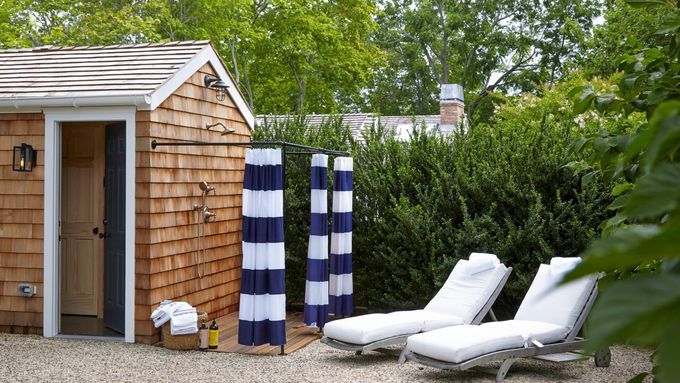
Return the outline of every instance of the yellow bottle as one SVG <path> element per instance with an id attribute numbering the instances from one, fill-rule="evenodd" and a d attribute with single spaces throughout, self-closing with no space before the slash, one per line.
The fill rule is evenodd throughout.
<path id="1" fill-rule="evenodd" d="M 218 348 L 219 336 L 219 330 L 218 325 L 217 325 L 215 320 L 213 320 L 209 330 L 209 338 L 208 343 L 209 349 L 216 349 Z"/>

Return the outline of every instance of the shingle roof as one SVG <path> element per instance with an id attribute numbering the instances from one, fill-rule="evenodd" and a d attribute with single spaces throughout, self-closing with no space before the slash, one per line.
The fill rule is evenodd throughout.
<path id="1" fill-rule="evenodd" d="M 55 47 L 49 46 L 25 49 L 0 50 L 0 112 L 22 110 L 39 110 L 46 107 L 114 106 L 134 106 L 139 110 L 152 110 L 159 106 L 163 101 L 205 64 L 209 64 L 214 70 L 218 77 L 228 84 L 227 91 L 250 127 L 254 127 L 254 116 L 235 82 L 208 40 L 147 44 L 77 47 Z"/>
<path id="2" fill-rule="evenodd" d="M 48 46 L 25 49 L 0 50 L 0 99 L 38 98 L 53 97 L 77 97 L 128 95 L 138 95 L 149 94 L 158 88 L 193 57 L 208 45 L 210 41 L 188 41 L 168 43 L 80 47 L 56 47 Z"/>

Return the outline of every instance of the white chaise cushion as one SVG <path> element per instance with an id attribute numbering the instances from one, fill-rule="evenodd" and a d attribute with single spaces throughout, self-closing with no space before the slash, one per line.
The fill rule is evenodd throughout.
<path id="1" fill-rule="evenodd" d="M 587 276 L 563 285 L 557 285 L 552 279 L 550 267 L 542 263 L 529 289 L 516 314 L 514 319 L 550 323 L 571 329 L 583 310 L 587 300 L 597 280 L 595 275 Z"/>
<path id="2" fill-rule="evenodd" d="M 506 320 L 508 321 L 491 322 L 485 323 L 479 326 L 485 330 L 502 330 L 507 332 L 521 335 L 528 346 L 534 345 L 530 342 L 534 340 L 544 344 L 548 344 L 564 340 L 569 332 L 569 328 L 549 323 L 533 321 L 517 320 Z"/>
<path id="3" fill-rule="evenodd" d="M 514 348 L 523 347 L 525 341 L 521 334 L 501 328 L 483 328 L 483 326 L 467 325 L 449 327 L 410 336 L 407 340 L 406 349 L 427 357 L 447 362 L 460 363 L 491 352 Z"/>
<path id="4" fill-rule="evenodd" d="M 499 265 L 500 261 L 496 255 L 487 253 L 471 253 L 468 261 L 466 267 L 466 271 L 468 275 L 472 275 L 480 272 L 492 269 Z"/>
<path id="5" fill-rule="evenodd" d="M 493 254 L 473 253 L 472 257 L 494 267 L 469 276 L 467 268 L 469 260 L 459 260 L 445 283 L 439 291 L 423 310 L 401 311 L 384 314 L 371 314 L 337 320 L 327 323 L 324 328 L 324 336 L 344 342 L 361 345 L 396 336 L 414 334 L 444 327 L 470 323 L 488 301 L 508 270 Z"/>
<path id="6" fill-rule="evenodd" d="M 458 317 L 439 314 L 422 310 L 413 310 L 411 311 L 399 311 L 386 314 L 370 314 L 333 321 L 326 324 L 323 330 L 325 336 L 348 343 L 361 345 L 396 336 L 413 334 L 442 327 L 459 325 L 463 323 L 462 319 Z"/>
<path id="7" fill-rule="evenodd" d="M 550 264 L 551 278 L 554 283 L 558 283 L 571 271 L 582 261 L 580 257 L 555 257 L 550 260 Z"/>
<path id="8" fill-rule="evenodd" d="M 459 260 L 443 286 L 426 306 L 424 310 L 446 315 L 456 316 L 462 319 L 464 323 L 469 324 L 480 311 L 488 301 L 493 293 L 499 285 L 507 270 L 505 266 L 499 262 L 496 266 L 491 269 L 470 275 L 467 272 L 468 260 Z"/>

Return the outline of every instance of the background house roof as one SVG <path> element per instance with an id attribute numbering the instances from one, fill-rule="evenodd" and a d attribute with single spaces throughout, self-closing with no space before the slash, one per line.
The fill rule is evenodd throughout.
<path id="1" fill-rule="evenodd" d="M 394 132 L 401 139 L 408 139 L 410 134 L 413 130 L 414 125 L 420 126 L 424 123 L 428 131 L 438 128 L 440 121 L 440 115 L 392 116 L 383 116 L 373 113 L 351 113 L 347 114 L 314 114 L 304 116 L 309 127 L 316 127 L 333 118 L 341 118 L 343 124 L 348 126 L 354 138 L 362 141 L 361 134 L 380 122 L 387 132 Z M 256 125 L 261 125 L 274 122 L 283 123 L 289 120 L 294 120 L 301 117 L 298 115 L 257 115 L 256 120 Z"/>
<path id="2" fill-rule="evenodd" d="M 355 138 L 360 136 L 360 132 L 373 125 L 375 115 L 370 113 L 353 113 L 349 114 L 311 114 L 303 116 L 309 127 L 319 127 L 324 123 L 332 119 L 338 118 L 342 119 L 343 125 L 347 125 Z M 284 123 L 288 121 L 293 121 L 301 117 L 300 115 L 256 115 L 256 125 L 262 125 L 270 123 Z"/>
<path id="3" fill-rule="evenodd" d="M 164 43 L 81 47 L 56 47 L 48 46 L 24 49 L 0 50 L 0 108 L 37 108 L 55 106 L 88 106 L 135 105 L 140 109 L 154 109 L 204 64 L 209 62 L 218 75 L 230 86 L 228 91 L 252 129 L 254 122 L 253 115 L 225 67 L 208 40 Z"/>

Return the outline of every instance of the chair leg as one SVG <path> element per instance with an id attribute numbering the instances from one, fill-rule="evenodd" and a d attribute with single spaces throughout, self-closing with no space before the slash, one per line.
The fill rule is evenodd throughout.
<path id="1" fill-rule="evenodd" d="M 518 358 L 510 358 L 505 360 L 504 360 L 500 367 L 499 367 L 498 371 L 496 375 L 496 382 L 502 382 L 506 376 L 508 371 L 512 365 L 517 359 Z"/>
<path id="2" fill-rule="evenodd" d="M 599 367 L 609 367 L 611 360 L 611 353 L 610 348 L 606 347 L 604 348 L 599 350 L 595 353 L 594 360 L 596 366 Z"/>
<path id="3" fill-rule="evenodd" d="M 398 364 L 404 364 L 406 361 L 406 356 L 407 350 L 405 346 L 402 350 L 398 359 Z"/>
<path id="4" fill-rule="evenodd" d="M 496 316 L 492 309 L 489 309 L 488 315 L 489 314 L 491 320 L 495 322 L 496 321 L 498 321 Z"/>

